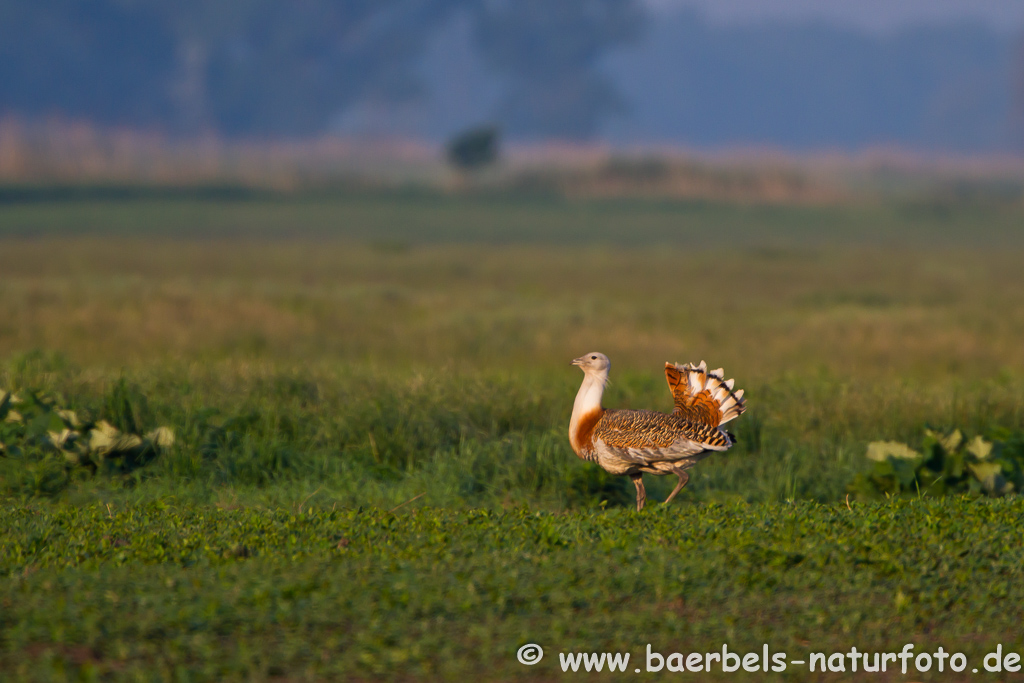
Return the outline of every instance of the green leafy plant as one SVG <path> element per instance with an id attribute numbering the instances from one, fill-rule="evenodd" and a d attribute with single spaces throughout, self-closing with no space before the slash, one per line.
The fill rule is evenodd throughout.
<path id="1" fill-rule="evenodd" d="M 919 448 L 915 450 L 905 443 L 886 441 L 871 442 L 865 456 L 875 462 L 870 470 L 857 475 L 847 487 L 847 492 L 859 498 L 873 498 L 905 494 L 920 495 L 942 495 L 954 493 L 972 493 L 1001 497 L 1024 487 L 1024 437 L 1006 432 L 994 433 L 990 441 L 979 435 L 969 440 L 958 429 L 945 434 L 926 428 Z"/>
<path id="2" fill-rule="evenodd" d="M 31 474 L 30 488 L 37 493 L 52 495 L 62 490 L 76 472 L 120 474 L 128 473 L 148 462 L 175 443 L 175 434 L 169 427 L 159 427 L 143 435 L 121 430 L 106 419 L 93 420 L 61 406 L 57 397 L 47 392 L 24 390 L 16 393 L 0 390 L 0 457 L 21 459 Z M 121 416 L 135 412 L 121 387 L 112 394 L 122 411 Z"/>

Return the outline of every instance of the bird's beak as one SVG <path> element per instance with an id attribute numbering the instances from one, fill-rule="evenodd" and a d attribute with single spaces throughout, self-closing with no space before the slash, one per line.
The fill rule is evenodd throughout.
<path id="1" fill-rule="evenodd" d="M 574 359 L 571 363 L 571 365 L 580 366 L 582 366 L 585 360 L 585 357 L 581 357 Z"/>

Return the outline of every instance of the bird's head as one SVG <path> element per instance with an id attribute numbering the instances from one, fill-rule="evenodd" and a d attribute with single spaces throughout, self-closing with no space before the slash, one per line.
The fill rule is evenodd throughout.
<path id="1" fill-rule="evenodd" d="M 606 379 L 610 368 L 610 361 L 607 356 L 602 353 L 596 352 L 591 352 L 573 360 L 572 364 L 581 368 L 585 374 L 597 376 Z"/>

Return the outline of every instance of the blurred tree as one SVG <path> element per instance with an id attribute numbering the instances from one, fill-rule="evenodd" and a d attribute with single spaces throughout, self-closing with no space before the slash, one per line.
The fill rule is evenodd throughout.
<path id="1" fill-rule="evenodd" d="M 415 64 L 433 29 L 470 0 L 212 0 L 185 0 L 171 5 L 153 0 L 142 0 L 163 8 L 178 37 L 176 93 L 181 122 L 188 131 L 210 128 L 231 134 L 256 135 L 305 135 L 322 131 L 339 112 L 360 99 L 377 98 L 392 101 L 407 98 L 418 92 Z"/>
<path id="2" fill-rule="evenodd" d="M 608 50 L 636 39 L 640 33 L 644 14 L 639 0 L 484 0 L 476 6 L 476 36 L 479 49 L 488 66 L 507 81 L 508 89 L 501 117 L 511 133 L 531 136 L 583 139 L 594 135 L 603 117 L 623 108 L 623 103 L 608 78 L 598 70 L 598 61 Z"/>
<path id="3" fill-rule="evenodd" d="M 593 134 L 601 118 L 620 104 L 616 92 L 596 68 L 599 57 L 608 49 L 635 36 L 640 24 L 640 0 L 177 0 L 0 0 L 0 112 L 32 116 L 54 112 L 98 122 L 161 127 L 187 135 L 207 131 L 231 135 L 264 136 L 309 135 L 324 131 L 341 111 L 360 101 L 402 102 L 421 93 L 418 62 L 435 30 L 461 11 L 469 13 L 484 60 L 508 85 L 507 125 L 513 133 L 580 138 Z"/>
<path id="4" fill-rule="evenodd" d="M 173 53 L 175 38 L 157 13 L 136 3 L 105 0 L 0 0 L 0 110 L 30 116 L 63 114 L 107 124 L 151 125 L 165 117 L 170 103 L 169 94 L 163 87 L 174 70 Z"/>
<path id="5" fill-rule="evenodd" d="M 455 136 L 447 145 L 447 156 L 450 163 L 462 170 L 474 170 L 496 162 L 499 155 L 499 129 L 494 126 L 482 126 L 467 130 Z"/>
<path id="6" fill-rule="evenodd" d="M 181 0 L 174 3 L 149 0 L 0 0 L 0 111 L 32 117 L 53 112 L 103 123 L 154 125 L 189 134 L 208 130 L 234 135 L 302 135 L 321 132 L 343 108 L 363 98 L 397 100 L 417 94 L 416 61 L 435 27 L 471 0 Z"/>

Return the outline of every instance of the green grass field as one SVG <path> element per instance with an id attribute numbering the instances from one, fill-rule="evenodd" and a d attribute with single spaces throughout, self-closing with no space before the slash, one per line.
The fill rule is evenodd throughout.
<path id="1" fill-rule="evenodd" d="M 987 437 L 1024 431 L 1024 209 L 1011 202 L 878 201 L 849 205 L 795 206 L 642 200 L 569 200 L 551 196 L 448 196 L 413 191 L 356 195 L 0 195 L 0 389 L 45 392 L 83 416 L 174 429 L 176 444 L 141 466 L 75 467 L 38 443 L 1 457 L 0 668 L 14 680 L 547 680 L 561 676 L 557 652 L 684 652 L 773 649 L 786 652 L 899 651 L 906 642 L 964 652 L 974 667 L 995 643 L 1020 653 L 1020 499 L 934 498 L 926 492 L 883 503 L 845 502 L 849 481 L 869 468 L 868 441 L 918 441 L 925 426 Z M 568 360 L 595 349 L 614 361 L 605 406 L 670 409 L 662 363 L 706 360 L 746 389 L 749 411 L 734 424 L 740 444 L 692 470 L 691 483 L 671 506 L 632 512 L 632 485 L 574 457 L 565 434 L 580 373 Z M 516 662 L 516 648 L 530 641 L 545 645 L 546 658 L 534 668 Z M 814 680 L 852 677 L 791 667 L 785 675 Z M 961 675 L 928 671 L 909 681 L 971 678 L 970 667 Z M 648 480 L 650 499 L 666 496 L 673 481 Z"/>
<path id="2" fill-rule="evenodd" d="M 9 677 L 147 680 L 333 680 L 424 679 L 549 680 L 562 675 L 558 652 L 629 652 L 633 668 L 646 669 L 646 645 L 663 654 L 719 651 L 761 652 L 763 645 L 805 663 L 812 652 L 897 652 L 913 642 L 916 652 L 963 652 L 969 665 L 963 676 L 917 674 L 911 663 L 912 678 L 965 680 L 991 650 L 1022 653 L 1021 527 L 1024 509 L 1019 500 L 983 501 L 955 499 L 852 507 L 811 504 L 685 506 L 649 509 L 639 516 L 625 509 L 554 515 L 522 508 L 503 512 L 427 509 L 396 515 L 381 510 L 279 510 L 168 505 L 3 507 L 1 539 L 8 551 L 0 566 L 3 642 L 0 665 Z M 525 643 L 539 643 L 547 653 L 535 668 L 518 664 L 514 652 Z M 724 674 L 718 665 L 701 680 L 762 679 L 764 674 Z M 786 676 L 817 680 L 805 665 L 788 664 Z M 885 676 L 881 680 L 905 679 L 891 663 Z"/>

